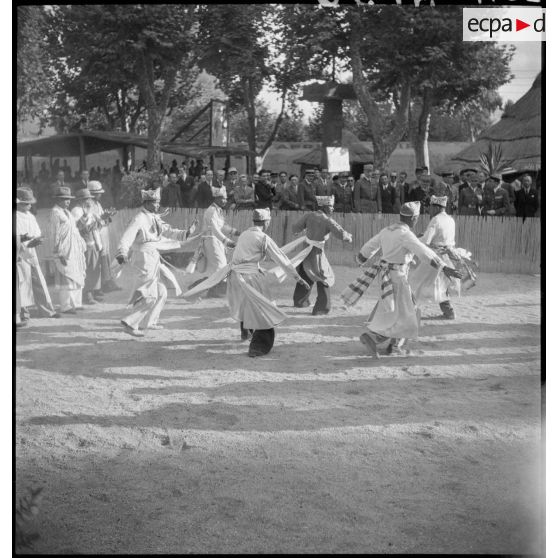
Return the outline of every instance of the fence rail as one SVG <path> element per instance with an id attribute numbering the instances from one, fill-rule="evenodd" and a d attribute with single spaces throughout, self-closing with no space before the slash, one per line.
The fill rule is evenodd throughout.
<path id="1" fill-rule="evenodd" d="M 541 227 L 539 218 L 528 218 L 524 221 L 515 217 L 494 217 L 454 216 L 456 223 L 456 240 L 458 245 L 471 251 L 483 272 L 529 273 L 539 273 L 541 252 Z M 340 214 L 336 213 L 332 216 L 344 229 L 353 234 L 353 243 L 350 244 L 331 237 L 327 244 L 328 258 L 332 264 L 354 265 L 354 255 L 366 241 L 386 226 L 398 220 L 398 215 L 361 214 L 357 213 Z M 271 223 L 268 233 L 280 246 L 293 239 L 292 225 L 302 216 L 302 212 L 273 210 Z M 115 215 L 109 229 L 110 235 L 110 251 L 114 254 L 123 232 L 137 209 L 122 209 Z M 201 220 L 204 209 L 179 208 L 170 212 L 164 219 L 174 227 L 182 228 L 196 217 Z M 252 211 L 227 211 L 226 222 L 237 229 L 243 230 L 251 226 Z M 50 239 L 45 238 L 45 242 L 38 250 L 39 259 L 47 260 L 51 257 L 52 247 Z M 37 219 L 44 235 L 48 230 L 47 224 L 49 209 L 38 210 Z M 421 232 L 426 228 L 429 218 L 421 214 L 416 230 Z"/>

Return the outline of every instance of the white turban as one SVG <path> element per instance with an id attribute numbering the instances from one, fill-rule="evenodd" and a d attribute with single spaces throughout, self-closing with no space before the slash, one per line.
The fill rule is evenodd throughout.
<path id="1" fill-rule="evenodd" d="M 156 188 L 158 189 L 141 190 L 141 196 L 142 202 L 145 201 L 160 201 L 161 199 L 161 193 L 160 188 Z"/>
<path id="2" fill-rule="evenodd" d="M 418 200 L 413 202 L 407 202 L 402 205 L 400 210 L 400 214 L 404 216 L 419 216 L 421 204 Z"/>
<path id="3" fill-rule="evenodd" d="M 447 205 L 448 197 L 446 196 L 431 196 L 430 201 L 431 205 L 437 205 L 445 208 Z"/>
<path id="4" fill-rule="evenodd" d="M 335 198 L 332 194 L 331 196 L 316 196 L 316 198 L 318 206 L 329 206 L 333 207 Z"/>
<path id="5" fill-rule="evenodd" d="M 256 208 L 253 212 L 253 221 L 264 221 L 271 220 L 271 214 L 269 209 L 267 208 Z"/>

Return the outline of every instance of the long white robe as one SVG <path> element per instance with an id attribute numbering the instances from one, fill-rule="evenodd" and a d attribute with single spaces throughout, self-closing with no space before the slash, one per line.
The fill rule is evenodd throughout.
<path id="1" fill-rule="evenodd" d="M 235 320 L 243 323 L 243 328 L 258 330 L 274 328 L 288 317 L 284 312 L 280 310 L 272 300 L 272 296 L 266 278 L 266 273 L 259 265 L 267 256 L 279 265 L 292 277 L 298 277 L 295 267 L 275 242 L 258 227 L 251 227 L 242 233 L 239 238 L 233 254 L 230 266 L 230 275 L 227 284 L 227 298 L 231 316 Z"/>
<path id="2" fill-rule="evenodd" d="M 460 280 L 455 278 L 449 278 L 440 273 L 432 282 L 432 269 L 427 263 L 421 262 L 409 275 L 409 283 L 418 303 L 425 301 L 442 302 L 449 300 L 449 295 L 460 295 Z M 446 248 L 454 249 L 455 245 L 455 220 L 445 212 L 440 212 L 431 219 L 423 235 L 420 239 L 424 244 L 432 248 L 440 257 L 446 266 L 453 268 L 455 267 L 448 255 L 441 252 Z"/>
<path id="3" fill-rule="evenodd" d="M 49 216 L 49 233 L 53 241 L 53 253 L 55 265 L 55 290 L 77 290 L 83 288 L 85 279 L 85 256 L 86 244 L 77 228 L 75 220 L 71 212 L 58 206 L 53 206 Z M 60 260 L 60 255 L 66 259 L 67 265 L 63 265 Z"/>
<path id="4" fill-rule="evenodd" d="M 18 284 L 21 306 L 26 307 L 34 305 L 36 302 L 45 307 L 46 313 L 54 312 L 52 302 L 44 276 L 42 272 L 37 254 L 35 248 L 28 246 L 29 241 L 21 243 L 20 252 L 20 261 L 17 262 L 18 272 Z M 37 237 L 41 236 L 41 230 L 33 213 L 16 211 L 16 235 L 20 236 L 26 234 L 32 237 Z M 35 295 L 33 287 L 33 274 L 35 274 L 37 280 L 36 287 L 41 289 L 39 300 L 35 301 Z"/>
<path id="5" fill-rule="evenodd" d="M 225 247 L 225 242 L 230 239 L 225 235 L 233 233 L 236 230 L 226 224 L 222 208 L 213 203 L 212 205 L 205 210 L 202 221 L 201 244 L 201 249 L 202 255 L 198 261 L 197 270 L 202 273 L 210 275 L 227 265 L 227 261 Z"/>
<path id="6" fill-rule="evenodd" d="M 415 255 L 422 261 L 427 263 L 432 271 L 431 280 L 434 281 L 444 264 L 437 254 L 421 242 L 406 224 L 400 222 L 391 225 L 383 229 L 363 246 L 360 251 L 361 256 L 368 260 L 380 247 L 382 251 L 382 260 L 393 267 L 388 273 L 393 286 L 393 298 L 380 298 L 369 317 L 366 326 L 371 332 L 386 338 L 417 338 L 419 325 L 414 299 L 407 277 L 409 264 Z"/>
<path id="7" fill-rule="evenodd" d="M 124 232 L 117 250 L 117 255 L 124 255 L 137 273 L 130 299 L 131 305 L 140 297 L 147 299 L 156 299 L 158 295 L 158 285 L 160 281 L 168 283 L 176 290 L 178 296 L 182 292 L 171 270 L 162 262 L 159 249 L 167 249 L 171 247 L 164 237 L 181 241 L 185 241 L 189 233 L 185 230 L 174 229 L 157 215 L 142 208 L 134 217 Z M 180 246 L 176 242 L 176 247 Z"/>

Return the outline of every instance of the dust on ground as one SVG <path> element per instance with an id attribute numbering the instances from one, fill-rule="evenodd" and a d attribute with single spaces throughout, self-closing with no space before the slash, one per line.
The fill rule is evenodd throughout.
<path id="1" fill-rule="evenodd" d="M 35 551 L 42 553 L 472 553 L 526 554 L 542 552 L 544 480 L 541 463 L 540 278 L 528 275 L 481 274 L 479 284 L 455 302 L 457 321 L 431 319 L 440 313 L 435 304 L 424 307 L 421 338 L 412 344 L 413 354 L 372 361 L 358 338 L 378 291 L 375 286 L 348 312 L 340 307 L 338 293 L 359 273 L 356 269 L 335 267 L 337 282 L 333 289 L 333 310 L 328 316 L 312 317 L 309 309 L 292 308 L 292 283 L 278 290 L 278 302 L 290 318 L 277 329 L 276 344 L 270 355 L 256 359 L 247 358 L 247 343 L 240 342 L 238 327 L 229 317 L 224 298 L 187 302 L 172 297 L 161 315 L 165 330 L 151 331 L 141 340 L 123 334 L 119 323 L 128 295 L 126 290 L 108 295 L 105 301 L 69 318 L 32 320 L 30 327 L 18 332 L 16 352 L 16 442 L 17 490 L 44 485 L 44 498 L 34 527 L 40 535 Z"/>

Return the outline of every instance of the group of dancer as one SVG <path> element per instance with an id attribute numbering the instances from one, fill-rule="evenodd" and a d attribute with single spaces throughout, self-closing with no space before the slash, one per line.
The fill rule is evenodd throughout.
<path id="1" fill-rule="evenodd" d="M 115 257 L 118 277 L 124 265 L 132 267 L 135 279 L 128 305 L 129 311 L 121 320 L 124 332 L 135 337 L 143 337 L 147 329 L 163 329 L 159 319 L 167 298 L 167 287 L 173 288 L 178 296 L 191 299 L 203 293 L 225 293 L 231 317 L 239 324 L 241 340 L 249 340 L 248 356 L 256 357 L 268 354 L 274 344 L 276 327 L 288 317 L 276 304 L 272 294 L 273 286 L 290 277 L 296 282 L 293 294 L 293 306 L 300 308 L 309 306 L 313 283 L 318 288 L 312 315 L 327 315 L 331 308 L 330 289 L 336 279 L 325 252 L 325 245 L 330 235 L 350 244 L 353 237 L 331 217 L 334 205 L 334 196 L 317 196 L 318 209 L 303 215 L 293 226 L 293 231 L 301 236 L 281 248 L 267 233 L 272 218 L 268 208 L 258 208 L 253 211 L 253 225 L 242 233 L 226 224 L 223 209 L 226 203 L 226 192 L 215 188 L 212 205 L 205 210 L 199 232 L 197 220 L 181 229 L 175 229 L 163 221 L 160 211 L 161 191 L 157 189 L 142 190 L 142 207 L 130 222 L 122 236 Z M 421 239 L 413 232 L 420 212 L 420 202 L 407 202 L 401 208 L 399 222 L 386 227 L 362 246 L 356 258 L 363 271 L 341 294 L 343 307 L 352 306 L 360 299 L 375 277 L 380 277 L 380 297 L 370 315 L 360 339 L 374 358 L 378 358 L 384 344 L 386 354 L 401 354 L 407 340 L 418 338 L 420 319 L 419 303 L 428 300 L 439 302 L 443 319 L 456 319 L 449 297 L 460 293 L 460 280 L 465 276 L 471 285 L 476 280 L 468 252 L 455 247 L 455 222 L 445 211 L 447 197 L 433 197 L 431 201 L 432 218 Z M 95 275 L 86 282 L 86 271 L 99 252 L 88 248 L 98 246 L 103 242 L 97 232 L 107 225 L 108 215 L 90 211 L 68 211 L 70 192 L 59 192 L 51 218 L 56 264 L 55 286 L 59 292 L 62 312 L 73 312 L 81 303 L 81 292 L 94 293 L 99 278 Z M 184 249 L 187 245 L 195 252 L 186 272 L 200 271 L 206 275 L 183 293 L 170 265 L 160 254 L 166 250 Z M 41 291 L 49 294 L 35 255 L 22 258 L 20 285 L 43 284 Z M 18 233 L 24 230 L 23 223 L 28 217 L 32 193 L 18 191 L 18 211 Z M 56 312 L 49 297 L 36 301 L 47 312 Z M 34 250 L 33 241 L 23 236 L 27 253 Z M 277 265 L 268 271 L 261 266 L 267 258 Z M 83 228 L 91 235 L 90 243 L 84 242 Z M 227 263 L 226 247 L 234 250 Z M 96 183 L 89 190 L 100 190 Z M 413 268 L 415 256 L 420 263 Z"/>
<path id="2" fill-rule="evenodd" d="M 290 277 L 296 282 L 292 304 L 298 308 L 309 306 L 313 283 L 317 285 L 317 296 L 312 315 L 326 315 L 331 309 L 330 289 L 336 279 L 325 254 L 325 243 L 331 234 L 345 242 L 352 242 L 352 236 L 331 218 L 334 201 L 333 196 L 318 196 L 318 210 L 305 214 L 293 226 L 293 232 L 305 234 L 281 248 L 266 233 L 271 221 L 270 209 L 260 208 L 253 211 L 253 226 L 241 233 L 225 223 L 223 211 L 226 193 L 215 191 L 213 204 L 205 211 L 201 231 L 194 235 L 196 223 L 184 230 L 172 229 L 158 217 L 160 190 L 142 191 L 143 207 L 124 234 L 118 250 L 118 263 L 126 263 L 130 248 L 138 282 L 131 297 L 131 313 L 122 319 L 125 331 L 134 336 L 144 336 L 140 328 L 161 327 L 157 321 L 166 297 L 165 282 L 171 280 L 172 272 L 158 253 L 157 244 L 165 237 L 181 241 L 198 243 L 190 268 L 205 271 L 208 276 L 192 285 L 181 297 L 193 298 L 224 285 L 231 317 L 239 324 L 241 340 L 250 340 L 248 355 L 254 358 L 269 353 L 274 344 L 275 328 L 288 317 L 275 303 L 271 286 Z M 420 202 L 408 202 L 401 207 L 400 222 L 384 228 L 361 248 L 357 258 L 365 272 L 342 292 L 341 298 L 345 307 L 355 304 L 376 275 L 381 277 L 381 295 L 367 321 L 366 329 L 359 339 L 377 359 L 383 343 L 387 354 L 401 353 L 406 340 L 418 337 L 420 314 L 417 305 L 420 301 L 431 300 L 439 301 L 443 319 L 456 319 L 449 296 L 459 293 L 459 283 L 465 274 L 471 282 L 475 279 L 473 270 L 467 263 L 470 254 L 455 247 L 455 222 L 445 211 L 447 197 L 433 197 L 432 204 L 434 215 L 421 239 L 412 232 L 419 218 Z M 266 271 L 261 265 L 268 258 L 277 266 Z M 225 247 L 234 248 L 229 264 L 226 257 Z M 416 256 L 421 263 L 409 273 L 410 267 Z"/>

